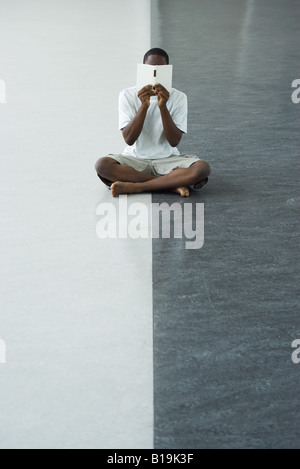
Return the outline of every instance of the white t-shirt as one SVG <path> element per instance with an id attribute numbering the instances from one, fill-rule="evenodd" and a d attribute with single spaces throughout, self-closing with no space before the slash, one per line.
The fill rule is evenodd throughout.
<path id="1" fill-rule="evenodd" d="M 148 109 L 142 132 L 134 145 L 126 147 L 123 154 L 128 156 L 132 156 L 143 159 L 158 159 L 180 154 L 179 150 L 171 146 L 165 136 L 159 107 L 158 106 L 158 98 L 154 96 L 150 98 L 150 105 Z M 119 99 L 119 126 L 120 130 L 124 129 L 134 118 L 142 104 L 138 96 L 138 92 L 136 87 L 131 87 L 121 92 Z M 186 134 L 187 130 L 187 97 L 184 93 L 172 88 L 169 99 L 167 103 L 167 107 L 174 122 L 179 129 Z"/>

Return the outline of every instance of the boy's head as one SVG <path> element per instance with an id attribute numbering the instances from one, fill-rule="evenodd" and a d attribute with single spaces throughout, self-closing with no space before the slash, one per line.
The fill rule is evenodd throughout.
<path id="1" fill-rule="evenodd" d="M 169 65 L 169 57 L 167 53 L 162 49 L 158 48 L 152 48 L 145 54 L 143 63 L 145 64 L 152 65 Z"/>

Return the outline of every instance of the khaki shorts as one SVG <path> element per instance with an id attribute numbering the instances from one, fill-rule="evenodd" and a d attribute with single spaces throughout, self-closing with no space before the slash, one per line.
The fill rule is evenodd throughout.
<path id="1" fill-rule="evenodd" d="M 194 162 L 201 161 L 200 158 L 192 154 L 172 155 L 169 157 L 157 159 L 144 159 L 118 154 L 111 154 L 107 157 L 109 157 L 115 160 L 119 163 L 123 165 L 127 165 L 131 167 L 140 172 L 157 176 L 162 176 L 168 174 L 173 170 L 179 168 L 189 168 Z M 100 178 L 103 182 L 110 186 L 112 184 L 107 181 Z"/>

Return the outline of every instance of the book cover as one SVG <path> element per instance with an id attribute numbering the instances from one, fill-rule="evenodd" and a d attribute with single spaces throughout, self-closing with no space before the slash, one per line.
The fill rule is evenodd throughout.
<path id="1" fill-rule="evenodd" d="M 173 65 L 162 65 L 156 66 L 145 64 L 138 64 L 137 69 L 137 89 L 140 90 L 145 86 L 150 85 L 160 84 L 166 88 L 170 92 L 172 88 Z"/>

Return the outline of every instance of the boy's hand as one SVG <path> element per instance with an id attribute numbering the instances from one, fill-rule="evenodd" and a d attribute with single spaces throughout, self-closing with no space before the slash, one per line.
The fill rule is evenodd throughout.
<path id="1" fill-rule="evenodd" d="M 143 105 L 146 105 L 149 109 L 150 103 L 150 98 L 155 95 L 152 85 L 147 85 L 138 92 L 138 96 L 141 101 Z"/>
<path id="2" fill-rule="evenodd" d="M 160 84 L 156 84 L 155 86 L 155 90 L 154 92 L 156 96 L 157 94 L 158 100 L 158 104 L 159 108 L 166 106 L 166 104 L 169 99 L 170 95 L 168 91 Z"/>

